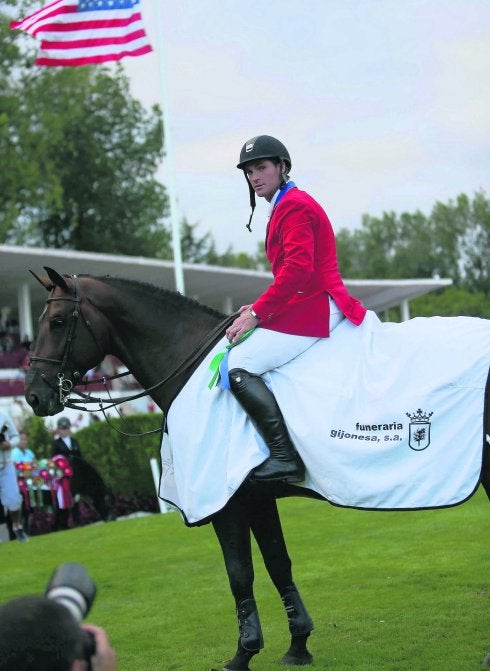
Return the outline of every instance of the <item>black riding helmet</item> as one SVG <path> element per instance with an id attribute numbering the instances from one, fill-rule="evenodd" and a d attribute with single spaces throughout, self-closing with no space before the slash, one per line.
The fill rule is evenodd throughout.
<path id="1" fill-rule="evenodd" d="M 245 143 L 241 149 L 239 161 L 237 168 L 243 170 L 243 172 L 249 188 L 250 200 L 250 204 L 252 211 L 247 227 L 251 232 L 251 223 L 256 203 L 255 196 L 255 192 L 247 177 L 245 169 L 246 164 L 252 161 L 256 161 L 262 159 L 279 159 L 285 162 L 289 172 L 291 169 L 292 163 L 289 153 L 284 144 L 272 136 L 266 135 L 261 135 L 252 138 Z"/>

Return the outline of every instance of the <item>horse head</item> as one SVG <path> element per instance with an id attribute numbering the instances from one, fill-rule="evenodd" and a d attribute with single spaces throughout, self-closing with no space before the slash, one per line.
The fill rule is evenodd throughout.
<path id="1" fill-rule="evenodd" d="M 74 385 L 79 384 L 86 372 L 101 362 L 105 356 L 104 343 L 107 337 L 101 330 L 101 321 L 96 319 L 96 309 L 87 297 L 82 295 L 80 278 L 76 276 L 62 276 L 53 269 L 45 267 L 49 280 L 37 278 L 49 293 L 46 305 L 40 317 L 38 332 L 32 353 L 25 383 L 25 397 L 37 416 L 55 415 L 62 410 Z M 97 322 L 98 333 L 93 329 Z M 85 278 L 84 283 L 88 282 L 92 278 Z"/>

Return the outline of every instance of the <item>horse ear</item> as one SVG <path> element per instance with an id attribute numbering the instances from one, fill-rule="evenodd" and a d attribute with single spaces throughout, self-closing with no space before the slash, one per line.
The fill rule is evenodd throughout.
<path id="1" fill-rule="evenodd" d="M 53 287 L 53 285 L 48 283 L 42 279 L 35 273 L 31 270 L 28 270 L 44 288 L 49 292 Z"/>
<path id="2" fill-rule="evenodd" d="M 51 280 L 54 285 L 66 290 L 69 288 L 64 278 L 56 271 L 51 268 L 45 266 L 44 268 L 46 271 L 50 280 Z"/>

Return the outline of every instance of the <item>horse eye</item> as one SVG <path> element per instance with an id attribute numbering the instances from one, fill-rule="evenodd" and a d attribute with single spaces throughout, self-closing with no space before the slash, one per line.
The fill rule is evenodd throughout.
<path id="1" fill-rule="evenodd" d="M 56 330 L 60 330 L 64 327 L 65 323 L 64 319 L 57 317 L 58 318 L 54 318 L 51 322 L 51 328 Z"/>

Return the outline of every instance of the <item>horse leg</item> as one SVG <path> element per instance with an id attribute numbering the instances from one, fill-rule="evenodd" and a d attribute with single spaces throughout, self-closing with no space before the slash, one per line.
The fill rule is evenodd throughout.
<path id="1" fill-rule="evenodd" d="M 490 501 L 490 371 L 486 387 L 484 410 L 484 435 L 483 458 L 482 474 L 481 481 L 487 495 Z"/>
<path id="2" fill-rule="evenodd" d="M 257 609 L 253 591 L 254 574 L 251 547 L 250 529 L 247 519 L 248 515 L 243 503 L 241 493 L 237 492 L 223 509 L 213 516 L 212 523 L 221 547 L 232 593 L 235 600 L 239 632 L 237 651 L 234 657 L 225 664 L 223 671 L 249 671 L 249 660 L 263 648 L 263 638 Z"/>
<path id="3" fill-rule="evenodd" d="M 286 611 L 291 638 L 290 647 L 281 660 L 280 664 L 308 665 L 312 663 L 313 658 L 307 647 L 307 640 L 314 627 L 313 621 L 308 613 L 297 588 L 293 581 L 291 560 L 287 551 L 275 497 L 269 487 L 258 483 L 249 485 L 248 509 L 251 528 L 260 550 L 267 570 L 280 596 Z"/>
<path id="4" fill-rule="evenodd" d="M 481 482 L 489 500 L 490 500 L 490 433 L 486 435 L 486 441 L 484 447 L 483 465 Z"/>

